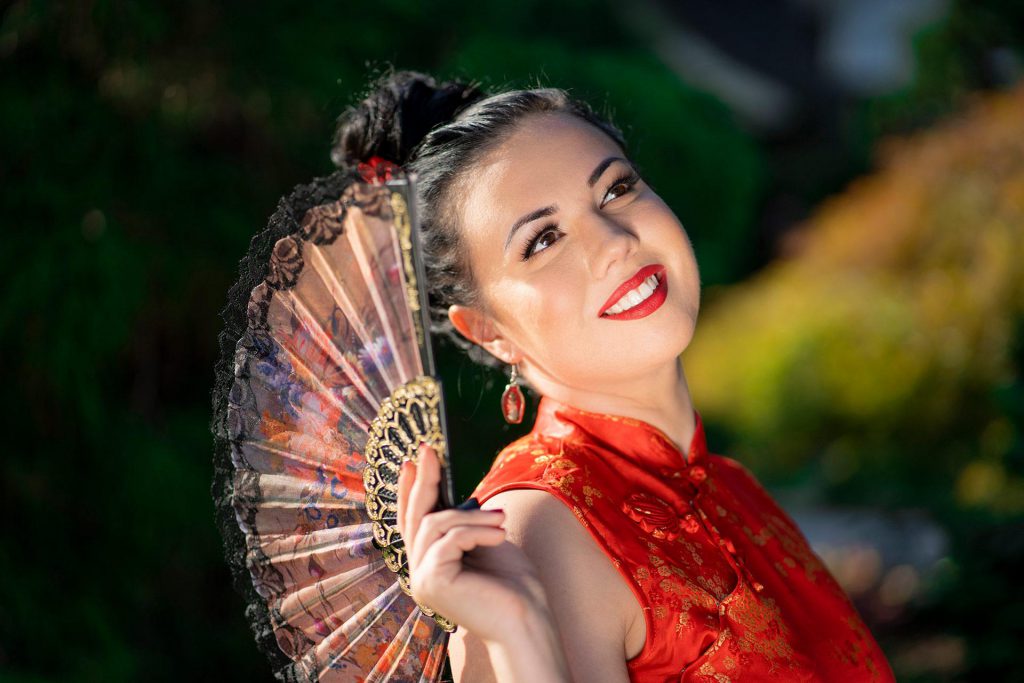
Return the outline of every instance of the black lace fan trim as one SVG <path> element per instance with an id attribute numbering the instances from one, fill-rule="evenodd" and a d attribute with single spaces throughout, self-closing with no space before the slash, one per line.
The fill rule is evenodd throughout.
<path id="1" fill-rule="evenodd" d="M 252 343 L 270 342 L 260 334 L 266 332 L 266 309 L 273 289 L 291 286 L 301 267 L 301 252 L 287 252 L 288 239 L 279 244 L 280 240 L 291 235 L 312 236 L 315 241 L 331 242 L 338 234 L 333 228 L 344 217 L 344 206 L 339 200 L 344 192 L 357 178 L 354 173 L 337 171 L 328 176 L 317 178 L 310 183 L 297 186 L 279 202 L 265 229 L 252 238 L 247 253 L 239 263 L 239 278 L 228 291 L 227 302 L 221 313 L 224 327 L 218 338 L 219 354 L 214 370 L 214 386 L 211 393 L 212 415 L 210 426 L 214 438 L 212 495 L 215 505 L 216 522 L 224 543 L 225 559 L 231 569 L 234 587 L 246 603 L 245 613 L 258 647 L 270 660 L 275 677 L 285 683 L 296 683 L 301 680 L 292 660 L 285 654 L 271 625 L 273 621 L 265 599 L 258 593 L 246 561 L 247 548 L 245 535 L 239 525 L 232 502 L 231 485 L 235 470 L 230 435 L 240 427 L 229 423 L 229 395 L 235 382 L 236 347 L 240 339 L 248 333 Z M 261 587 L 272 592 L 274 577 L 262 577 L 267 581 Z M 266 289 L 265 296 L 251 296 L 258 285 Z M 259 497 L 259 490 L 241 491 L 239 495 Z M 329 208 L 306 215 L 311 208 L 325 205 Z M 292 633 L 293 639 L 303 634 Z"/>

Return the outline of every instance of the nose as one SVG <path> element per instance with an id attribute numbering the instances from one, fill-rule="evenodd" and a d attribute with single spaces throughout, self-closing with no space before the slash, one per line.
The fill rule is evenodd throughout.
<path id="1" fill-rule="evenodd" d="M 639 245 L 639 238 L 637 232 L 629 226 L 604 213 L 595 213 L 587 223 L 588 265 L 592 275 L 597 280 L 602 279 L 621 262 L 629 260 Z"/>

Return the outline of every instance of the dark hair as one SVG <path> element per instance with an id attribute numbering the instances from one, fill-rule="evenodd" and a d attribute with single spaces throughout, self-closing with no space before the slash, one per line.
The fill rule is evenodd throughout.
<path id="1" fill-rule="evenodd" d="M 524 115 L 554 111 L 576 116 L 603 131 L 626 153 L 626 144 L 621 131 L 614 124 L 595 113 L 587 103 L 571 97 L 565 89 L 546 87 L 510 90 L 493 94 L 485 93 L 478 84 L 449 80 L 439 84 L 431 76 L 415 71 L 389 71 L 380 76 L 360 103 L 349 108 L 340 116 L 331 157 L 338 167 L 346 170 L 376 154 L 418 173 L 417 205 L 422 228 L 424 259 L 427 271 L 432 331 L 446 336 L 476 362 L 496 368 L 501 363 L 487 352 L 461 336 L 452 326 L 446 311 L 451 304 L 482 306 L 460 235 L 458 189 L 467 182 L 473 165 L 512 133 Z"/>
<path id="2" fill-rule="evenodd" d="M 266 600 L 257 593 L 247 562 L 251 547 L 236 518 L 233 457 L 229 438 L 228 397 L 235 386 L 236 372 L 244 372 L 235 362 L 239 339 L 249 333 L 248 309 L 253 289 L 268 276 L 271 251 L 279 239 L 297 233 L 308 210 L 337 200 L 347 186 L 358 178 L 357 163 L 379 155 L 419 173 L 417 204 L 422 221 L 433 330 L 447 337 L 483 366 L 497 367 L 501 364 L 482 348 L 462 338 L 449 322 L 446 309 L 453 303 L 479 304 L 459 237 L 458 212 L 450 197 L 465 171 L 488 150 L 505 138 L 525 114 L 541 112 L 566 112 L 596 125 L 626 150 L 619 130 L 594 114 L 586 104 L 572 99 L 565 91 L 552 88 L 514 90 L 488 96 L 477 85 L 452 81 L 438 84 L 430 76 L 405 70 L 379 77 L 364 100 L 341 115 L 331 157 L 340 170 L 295 188 L 281 199 L 266 228 L 252 237 L 249 249 L 239 265 L 239 277 L 228 293 L 228 302 L 220 313 L 225 325 L 218 338 L 219 352 L 211 398 L 213 410 L 211 425 L 215 438 L 214 479 L 211 490 L 234 584 L 249 606 L 246 612 L 260 649 L 267 654 L 277 672 L 291 664 L 272 629 Z"/>

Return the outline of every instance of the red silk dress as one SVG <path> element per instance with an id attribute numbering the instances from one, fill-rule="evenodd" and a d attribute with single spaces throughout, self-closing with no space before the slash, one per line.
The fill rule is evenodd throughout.
<path id="1" fill-rule="evenodd" d="M 546 490 L 571 509 L 626 580 L 642 606 L 646 619 L 646 642 L 640 653 L 626 663 L 633 683 L 789 681 L 895 681 L 888 661 L 849 599 L 791 519 L 743 465 L 728 457 L 709 453 L 699 413 L 695 411 L 696 431 L 684 455 L 661 430 L 641 420 L 588 412 L 542 396 L 533 431 L 503 448 L 473 494 L 481 503 L 501 491 L 524 488 Z"/>

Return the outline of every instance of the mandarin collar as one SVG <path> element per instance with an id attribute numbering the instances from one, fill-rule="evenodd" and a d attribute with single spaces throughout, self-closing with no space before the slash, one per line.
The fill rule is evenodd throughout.
<path id="1" fill-rule="evenodd" d="M 687 451 L 683 453 L 662 430 L 643 420 L 622 416 L 587 411 L 543 395 L 540 400 L 533 432 L 563 438 L 571 435 L 574 430 L 580 430 L 589 438 L 623 454 L 641 466 L 654 471 L 678 470 L 704 463 L 708 455 L 705 433 L 699 412 L 694 409 L 695 430 Z"/>

